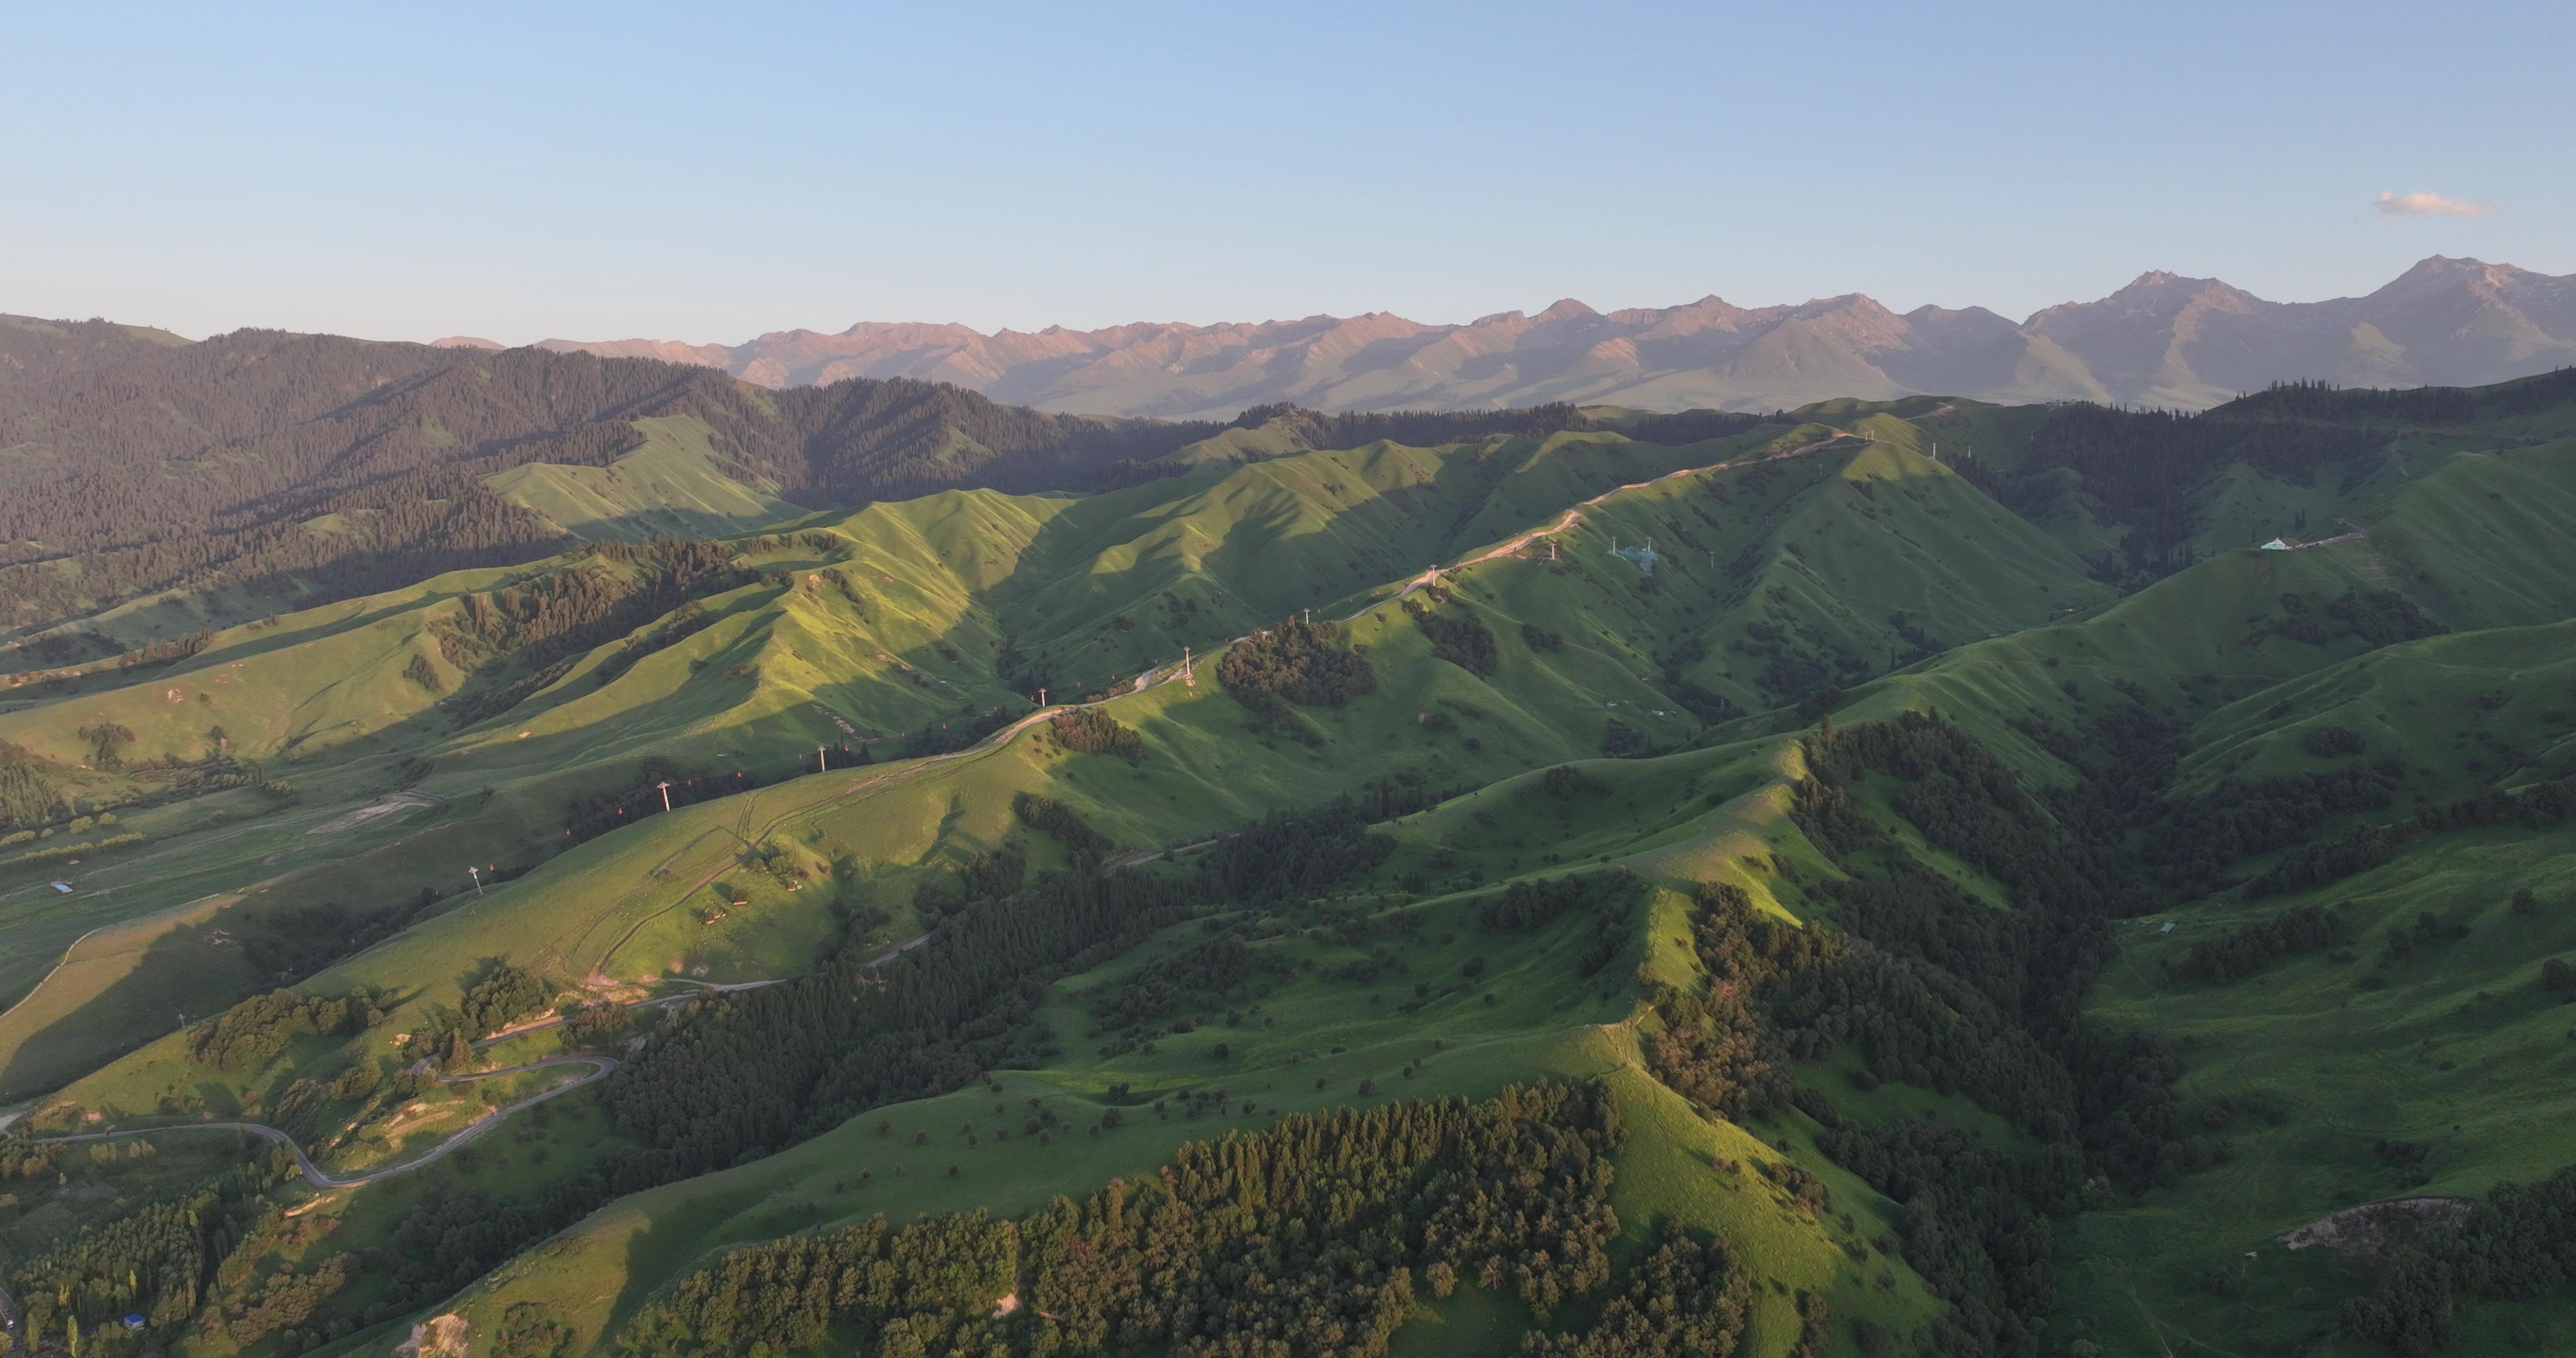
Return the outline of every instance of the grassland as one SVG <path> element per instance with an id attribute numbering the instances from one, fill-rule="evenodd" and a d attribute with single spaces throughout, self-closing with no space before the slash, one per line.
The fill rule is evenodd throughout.
<path id="1" fill-rule="evenodd" d="M 488 1277 L 448 1307 L 488 1334 L 514 1302 L 543 1303 L 596 1351 L 649 1295 L 725 1247 L 878 1214 L 1025 1209 L 1157 1166 L 1183 1141 L 1368 1097 L 1484 1096 L 1541 1074 L 1606 1079 L 1631 1130 L 1613 1196 L 1630 1252 L 1666 1216 L 1738 1241 L 1762 1280 L 1751 1354 L 1788 1352 L 1801 1289 L 1906 1336 L 1942 1310 L 1920 1275 L 1874 1246 L 1904 1211 L 1833 1162 L 1806 1113 L 1740 1126 L 1693 1107 L 1652 1078 L 1638 1046 L 1658 1028 L 1627 971 L 1689 981 L 1687 890 L 1717 880 L 1812 928 L 1837 867 L 1792 822 L 1802 729 L 1937 710 L 2042 789 L 2069 785 L 2097 721 L 2139 707 L 2177 727 L 2176 796 L 2393 757 L 2401 782 L 2389 807 L 2328 818 L 2325 831 L 2576 769 L 2576 570 L 2558 525 L 2576 519 L 2576 447 L 2542 417 L 2459 441 L 2407 433 L 2366 476 L 2300 482 L 2234 466 L 2202 489 L 2201 547 L 2295 517 L 2354 520 L 2365 536 L 2297 552 L 2223 551 L 2123 598 L 2086 564 L 2114 535 L 2076 497 L 2007 509 L 1950 464 L 2027 434 L 2032 412 L 1933 401 L 1819 406 L 1793 427 L 1669 449 L 1606 433 L 1208 459 L 1186 474 L 1092 497 L 959 492 L 789 520 L 742 544 L 753 579 L 700 600 L 707 624 L 619 669 L 605 643 L 506 713 L 459 727 L 409 671 L 421 655 L 460 685 L 431 640 L 465 595 L 576 563 L 457 575 L 231 632 L 166 670 L 0 703 L 0 731 L 100 801 L 140 780 L 84 763 L 82 728 L 112 720 L 137 733 L 127 758 L 203 759 L 210 725 L 294 791 L 177 797 L 120 816 L 145 842 L 79 868 L 76 894 L 0 877 L 0 961 L 29 993 L 0 1020 L 0 1079 L 46 1126 L 261 1112 L 299 1079 L 326 1079 L 460 996 L 495 958 L 599 995 L 796 974 L 837 934 L 827 897 L 878 915 L 846 943 L 875 952 L 916 935 L 915 889 L 1016 841 L 1042 871 L 1070 861 L 1011 814 L 1016 793 L 1057 798 L 1136 858 L 1383 783 L 1452 793 L 1384 827 L 1394 852 L 1337 904 L 1426 920 L 1401 955 L 1409 978 L 1478 978 L 1407 1010 L 1408 987 L 1283 981 L 1233 1026 L 1107 1056 L 1092 1041 L 985 1086 L 889 1107 L 757 1161 L 620 1200 Z M 2576 947 L 2576 847 L 2564 829 L 2488 829 L 2429 838 L 2383 866 L 2299 896 L 2250 897 L 2257 856 L 2211 893 L 2120 924 L 2121 957 L 2088 1000 L 2093 1018 L 2180 1042 L 2183 1098 L 2233 1150 L 2219 1166 L 2094 1206 L 2059 1235 L 2060 1335 L 2113 1353 L 2334 1351 L 2335 1306 L 2368 1283 L 2365 1265 L 2271 1242 L 2326 1212 L 2407 1192 L 2469 1194 L 2573 1162 L 2558 1097 L 2576 1052 L 2538 966 Z M 240 944 L 258 922 L 328 901 L 376 913 L 438 884 L 446 894 L 366 950 L 298 980 L 309 993 L 389 992 L 391 1027 L 357 1039 L 303 1039 L 260 1070 L 209 1073 L 171 1026 L 265 981 Z M 311 1203 L 344 1248 L 384 1244 L 411 1203 L 459 1188 L 528 1193 L 620 1146 L 594 1097 L 578 1093 L 471 1158 Z M 1653 882 L 1632 954 L 1600 978 L 1571 974 L 1572 926 L 1514 939 L 1475 931 L 1471 895 L 1516 878 L 1611 863 Z M 674 423 L 612 477 L 522 476 L 512 490 L 612 537 L 763 512 L 687 479 L 707 466 L 702 433 Z M 1311 606 L 1366 649 L 1376 691 L 1264 725 L 1214 677 L 1228 640 Z M 1034 685 L 1088 697 L 1142 740 L 1136 759 L 1071 754 L 1024 727 L 946 758 L 895 758 L 895 733 L 1030 709 Z M 2009 1148 L 2021 1133 L 1963 1095 L 1872 1079 L 1850 1049 L 1800 1064 L 1797 1079 L 1854 1126 L 1933 1120 Z M 2174 983 L 2159 964 L 2241 925 L 2308 903 L 2341 907 L 2348 958 L 2304 954 L 2227 985 Z M 565 806 L 588 792 L 637 792 L 652 757 L 704 776 L 805 774 L 665 812 L 630 800 L 630 825 L 567 845 Z M 1398 1353 L 1485 1352 L 1528 1326 L 1516 1303 L 1473 1289 L 1418 1310 Z M 1862 813 L 1927 866 L 1998 911 L 2016 908 L 2004 884 L 1943 850 L 1878 786 Z M 1083 1124 L 1116 1084 L 1131 1086 L 1126 1124 L 1091 1137 L 961 1139 L 1034 1097 Z M 1045 1021 L 1068 1038 L 1092 1026 L 1077 990 L 1167 957 L 1195 923 L 1051 987 Z M 1479 624 L 1492 640 L 1483 673 L 1440 658 L 1407 603 Z M 1828 1180 L 1835 1213 L 1804 1212 L 1743 1165 L 1782 1158 Z M 2374 968 L 2390 934 L 2433 910 L 2466 938 Z M 1151 1099 L 1222 1084 L 1234 1098 L 1220 1116 L 1148 1115 Z M 2464 1344 L 2550 1319 L 2529 1307 L 2478 1307 Z M 814 749 L 856 732 L 875 762 L 813 774 Z M 339 1127 L 351 1162 L 398 1153 L 364 1120 Z M 1571 763 L 1596 791 L 1547 794 L 1536 770 Z M 454 880 L 465 863 L 528 870 L 481 892 Z M 1291 935 L 1282 955 L 1331 965 L 1337 946 Z M 2316 752 L 2326 727 L 2358 733 L 2360 754 Z M 495 1048 L 494 1061 L 552 1049 L 543 1034 Z M 343 1348 L 388 1345 L 412 1317 Z"/>

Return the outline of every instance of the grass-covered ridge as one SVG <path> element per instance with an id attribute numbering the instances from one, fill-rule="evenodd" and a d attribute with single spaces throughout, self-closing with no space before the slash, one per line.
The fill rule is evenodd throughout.
<path id="1" fill-rule="evenodd" d="M 9 703 L 0 731 L 64 811 L 26 849 L 144 837 L 80 865 L 76 894 L 0 878 L 21 930 L 109 922 L 0 1026 L 27 1092 L 38 1132 L 228 1117 L 285 1125 L 330 1165 L 382 1161 L 475 1116 L 474 1086 L 402 1086 L 409 1065 L 504 1067 L 571 1046 L 617 1055 L 621 1070 L 427 1170 L 317 1199 L 263 1186 L 211 1222 L 297 1208 L 197 1300 L 278 1319 L 189 1339 L 204 1353 L 386 1347 L 419 1324 L 509 1353 L 705 1341 L 705 1278 L 927 1214 L 1026 1220 L 1208 1153 L 1184 1146 L 1555 1080 L 1616 1111 L 1625 1135 L 1604 1153 L 1608 1276 L 1539 1307 L 1510 1276 L 1437 1294 L 1429 1254 L 1400 1252 L 1410 1293 L 1372 1292 L 1399 1355 L 1579 1342 L 1634 1285 L 1688 1273 L 1665 1228 L 1726 1249 L 1709 1296 L 1739 1298 L 1747 1353 L 2154 1351 L 2187 1342 L 2337 1350 L 2342 1302 L 2371 1290 L 2372 1264 L 2273 1241 L 2341 1209 L 2412 1194 L 2473 1197 L 2568 1164 L 2548 1083 L 2564 1064 L 2563 931 L 2569 576 L 2547 537 L 2576 466 L 2539 411 L 2491 427 L 2371 416 L 2368 466 L 2239 459 L 2184 487 L 2204 546 L 2237 504 L 2302 505 L 2361 534 L 2301 550 L 2174 552 L 2153 584 L 2098 549 L 2138 507 L 2023 494 L 2005 449 L 2045 416 L 1934 401 L 1810 409 L 1798 421 L 1671 447 L 1600 431 L 1226 458 L 1094 496 L 956 492 L 803 518 L 713 547 L 622 546 L 323 609 Z M 282 1026 L 239 1061 L 129 1002 L 149 986 L 213 1007 L 281 979 L 307 997 L 381 996 L 382 1024 Z M 28 1259 L 76 1238 L 77 1202 L 175 1190 L 139 1160 L 23 1150 Z M 2462 1343 L 2507 1343 L 2550 1312 L 2463 1289 L 2449 1297 Z M 194 727 L 233 671 L 260 676 L 227 764 Z M 1038 1331 L 958 1293 L 932 1309 L 1018 1344 Z M 417 884 L 467 861 L 514 870 L 422 901 Z M 845 1348 L 895 1313 L 832 1313 Z M 696 985 L 782 982 L 693 1000 Z"/>

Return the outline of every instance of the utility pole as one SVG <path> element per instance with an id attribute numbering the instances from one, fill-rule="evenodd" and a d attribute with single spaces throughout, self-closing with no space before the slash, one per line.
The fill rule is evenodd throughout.
<path id="1" fill-rule="evenodd" d="M 479 880 L 479 869 L 469 865 L 469 873 L 473 878 L 478 898 L 484 895 Z"/>
<path id="2" fill-rule="evenodd" d="M 1185 686 L 1195 688 L 1195 679 L 1190 650 L 1186 645 L 1183 669 L 1183 674 Z"/>
<path id="3" fill-rule="evenodd" d="M 662 803 L 666 812 L 671 810 L 670 801 L 668 795 L 668 789 L 671 785 L 667 780 L 657 784 L 657 788 L 661 793 Z"/>

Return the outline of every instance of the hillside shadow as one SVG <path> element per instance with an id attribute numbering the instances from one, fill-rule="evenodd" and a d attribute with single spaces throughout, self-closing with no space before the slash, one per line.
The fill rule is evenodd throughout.
<path id="1" fill-rule="evenodd" d="M 1211 647 L 1293 610 L 1408 578 L 1448 555 L 1455 532 L 1478 515 L 1539 441 L 1515 440 L 1517 456 L 1494 458 L 1451 452 L 1381 485 L 1366 481 L 1365 466 L 1313 464 L 1316 484 L 1303 484 L 1299 465 L 1276 458 L 1207 479 L 1192 477 L 1113 516 L 1061 515 L 1040 527 L 1012 573 L 971 596 L 1017 634 L 1022 646 L 1069 671 L 1059 676 L 1078 689 L 1100 682 L 1082 671 L 1101 667 L 1131 675 L 1137 663 L 1177 659 L 1182 646 Z M 1148 603 L 1194 576 L 1214 588 L 1191 591 L 1220 610 L 1173 617 Z M 1170 545 L 1188 534 L 1172 527 L 1202 516 L 1223 520 L 1193 571 Z M 1309 523 L 1330 536 L 1336 548 L 1329 578 L 1316 578 L 1316 563 L 1298 560 L 1292 541 Z M 1091 651 L 1115 616 L 1129 616 L 1134 634 L 1102 656 Z M 1345 458 L 1403 457 L 1393 444 L 1343 451 Z M 1116 569 L 1100 569 L 1100 559 L 1122 548 L 1136 549 L 1135 559 Z M 1333 488 L 1368 483 L 1368 494 L 1350 498 Z"/>
<path id="2" fill-rule="evenodd" d="M 32 702 L 52 702 L 130 686 L 179 679 L 309 642 L 316 642 L 363 628 L 405 612 L 424 610 L 471 593 L 483 593 L 511 582 L 506 579 L 480 588 L 423 589 L 400 602 L 358 611 L 346 619 L 291 631 L 282 626 L 264 627 L 246 637 L 229 638 L 220 650 L 181 657 L 174 660 L 107 668 L 0 690 L 0 697 Z M 223 626 L 226 631 L 343 604 L 359 594 L 297 602 L 291 607 Z M 253 592 L 276 588 L 275 584 L 253 581 L 243 587 Z M 450 567 L 423 578 L 432 579 L 465 567 Z M 382 589 L 400 589 L 402 585 L 387 583 Z"/>
<path id="3" fill-rule="evenodd" d="M 296 984 L 353 956 L 364 948 L 339 949 L 286 976 L 256 970 L 241 941 L 273 916 L 295 917 L 301 900 L 291 895 L 276 900 L 250 899 L 219 907 L 195 922 L 177 922 L 153 939 L 123 972 L 23 1038 L 0 1069 L 0 1100 L 20 1099 L 57 1088 L 169 1034 L 213 1016 L 252 994 Z M 116 965 L 116 954 L 76 959 L 47 977 L 21 1004 L 47 1004 L 47 985 L 76 987 L 91 979 L 67 968 L 104 968 Z M 386 996 L 389 1009 L 417 997 L 415 989 Z M 423 910 L 416 905 L 387 907 L 387 913 Z M 355 915 L 362 926 L 381 916 Z"/>
<path id="4" fill-rule="evenodd" d="M 178 924 L 154 938 L 132 962 L 129 970 L 23 1038 L 0 1071 L 0 1100 L 12 1100 L 50 1091 L 191 1022 L 227 1007 L 247 991 L 254 978 L 238 947 L 210 945 L 209 936 L 224 931 L 220 909 L 196 925 Z M 48 986 L 79 984 L 86 977 L 66 976 L 60 967 L 19 1003 L 26 1006 L 60 1002 L 46 992 Z M 85 968 L 113 967 L 114 957 L 95 957 L 69 964 Z"/>

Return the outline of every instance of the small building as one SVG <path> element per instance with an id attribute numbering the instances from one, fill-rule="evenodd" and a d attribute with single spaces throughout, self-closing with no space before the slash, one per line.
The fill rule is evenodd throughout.
<path id="1" fill-rule="evenodd" d="M 2260 545 L 2259 550 L 2274 551 L 2286 551 L 2294 549 L 2292 544 L 2280 536 Z"/>

